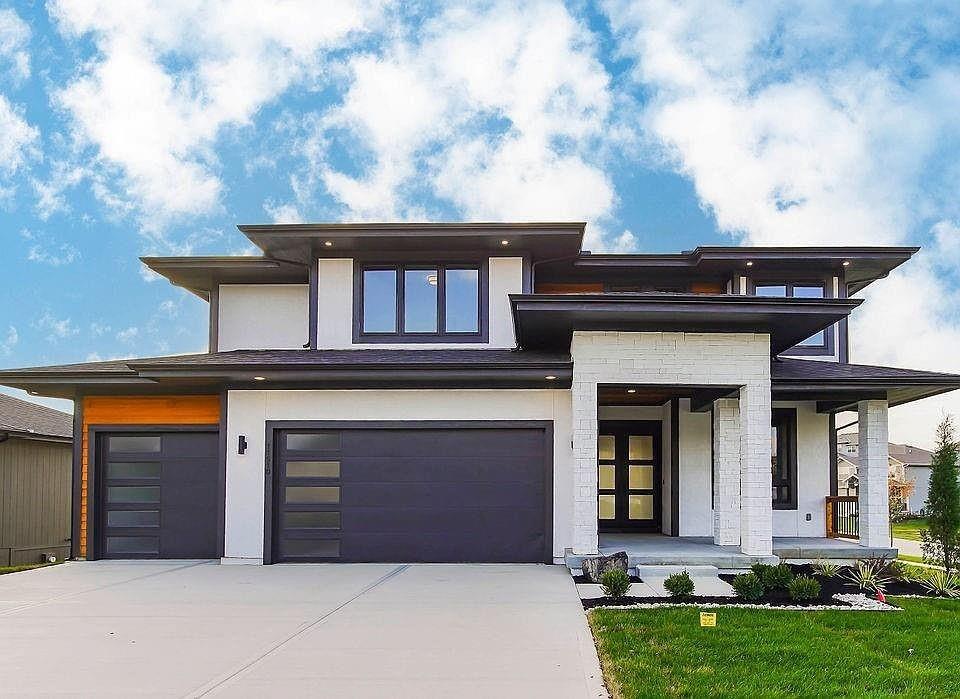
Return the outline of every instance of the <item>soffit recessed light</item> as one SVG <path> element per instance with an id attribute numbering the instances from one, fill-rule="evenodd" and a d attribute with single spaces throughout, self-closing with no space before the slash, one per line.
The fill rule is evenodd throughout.
<path id="1" fill-rule="evenodd" d="M 626 393 L 630 394 L 634 394 L 637 392 L 636 389 L 631 388 L 626 390 Z"/>
<path id="2" fill-rule="evenodd" d="M 332 247 L 334 243 L 332 242 L 334 241 L 326 240 L 328 241 L 324 241 L 323 245 L 326 247 Z"/>
<path id="3" fill-rule="evenodd" d="M 555 375 L 546 375 L 544 378 L 547 380 L 556 380 L 558 377 Z"/>
<path id="4" fill-rule="evenodd" d="M 746 264 L 747 267 L 752 267 L 754 263 L 752 260 L 751 261 L 747 261 Z"/>
<path id="5" fill-rule="evenodd" d="M 505 239 L 504 239 L 500 241 L 501 246 L 508 246 L 510 243 L 510 241 Z"/>
<path id="6" fill-rule="evenodd" d="M 841 263 L 843 267 L 847 267 L 851 264 L 849 260 L 845 260 Z"/>
<path id="7" fill-rule="evenodd" d="M 252 378 L 256 381 L 265 381 L 266 379 L 266 377 L 262 376 L 255 376 Z"/>

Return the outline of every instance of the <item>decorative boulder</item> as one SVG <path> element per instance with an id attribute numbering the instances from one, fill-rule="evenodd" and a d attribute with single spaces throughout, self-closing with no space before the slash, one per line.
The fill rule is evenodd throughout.
<path id="1" fill-rule="evenodd" d="M 624 573 L 628 573 L 628 557 L 625 551 L 621 551 L 608 556 L 599 556 L 584 558 L 582 562 L 582 569 L 583 573 L 591 582 L 599 584 L 603 574 L 609 570 L 621 569 Z"/>

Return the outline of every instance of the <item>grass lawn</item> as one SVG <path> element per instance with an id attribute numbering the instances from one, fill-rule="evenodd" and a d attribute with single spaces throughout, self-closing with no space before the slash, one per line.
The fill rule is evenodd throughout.
<path id="1" fill-rule="evenodd" d="M 893 536 L 897 538 L 920 541 L 920 530 L 927 527 L 927 519 L 912 519 L 907 521 L 897 522 L 892 524 Z"/>
<path id="2" fill-rule="evenodd" d="M 10 566 L 0 566 L 0 575 L 19 572 L 45 567 L 51 565 L 57 565 L 60 563 L 38 563 L 34 564 L 29 564 Z"/>
<path id="3" fill-rule="evenodd" d="M 682 608 L 628 611 L 598 609 L 590 613 L 590 623 L 595 637 L 607 685 L 614 697 L 641 697 L 661 695 L 767 696 L 806 695 L 853 696 L 871 695 L 960 696 L 960 657 L 952 649 L 960 648 L 960 600 L 897 599 L 905 611 L 885 613 L 834 611 L 812 612 L 718 609 L 717 628 L 700 628 L 697 608 Z"/>

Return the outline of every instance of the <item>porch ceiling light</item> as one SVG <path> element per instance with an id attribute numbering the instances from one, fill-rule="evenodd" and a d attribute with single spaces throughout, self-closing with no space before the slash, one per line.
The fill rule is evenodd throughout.
<path id="1" fill-rule="evenodd" d="M 501 246 L 508 246 L 510 243 L 510 241 L 505 239 L 504 239 L 500 241 Z"/>
<path id="2" fill-rule="evenodd" d="M 748 267 L 752 267 L 754 263 L 752 260 L 748 260 L 747 262 L 746 260 L 746 266 Z"/>
<path id="3" fill-rule="evenodd" d="M 323 243 L 325 247 L 332 247 L 334 243 L 333 242 L 333 241 L 328 240 Z"/>
<path id="4" fill-rule="evenodd" d="M 547 380 L 556 380 L 558 377 L 555 375 L 546 375 L 544 378 Z"/>
<path id="5" fill-rule="evenodd" d="M 843 267 L 847 267 L 851 264 L 849 260 L 845 260 L 841 263 Z"/>
<path id="6" fill-rule="evenodd" d="M 266 379 L 266 377 L 262 376 L 255 376 L 252 378 L 256 381 L 265 381 Z"/>
<path id="7" fill-rule="evenodd" d="M 637 392 L 635 388 L 631 388 L 626 390 L 626 393 L 630 394 L 634 394 Z"/>

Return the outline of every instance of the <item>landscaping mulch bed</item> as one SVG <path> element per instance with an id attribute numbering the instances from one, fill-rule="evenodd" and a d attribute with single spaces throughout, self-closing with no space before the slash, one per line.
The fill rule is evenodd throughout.
<path id="1" fill-rule="evenodd" d="M 820 597 L 812 600 L 796 601 L 791 599 L 787 590 L 768 591 L 757 603 L 748 603 L 737 597 L 698 596 L 685 600 L 678 600 L 668 597 L 639 597 L 627 596 L 616 599 L 608 597 L 582 600 L 584 609 L 641 605 L 662 605 L 676 603 L 683 603 L 701 606 L 742 606 L 800 608 L 863 608 L 859 602 L 846 599 L 837 599 L 837 595 L 849 597 L 861 594 L 873 601 L 875 594 L 860 590 L 846 579 L 842 572 L 832 577 L 819 576 L 811 565 L 789 565 L 794 577 L 802 575 L 816 579 L 821 585 Z M 928 598 L 938 598 L 917 582 L 897 581 L 887 583 L 884 592 L 885 596 L 916 596 Z M 735 574 L 721 574 L 718 578 L 732 585 Z M 589 583 L 585 576 L 576 576 L 575 581 L 579 583 Z M 641 582 L 637 577 L 631 577 L 631 582 Z"/>

